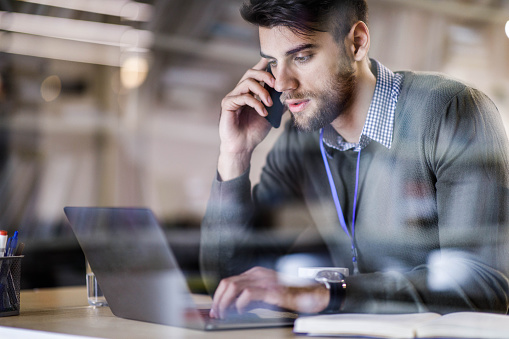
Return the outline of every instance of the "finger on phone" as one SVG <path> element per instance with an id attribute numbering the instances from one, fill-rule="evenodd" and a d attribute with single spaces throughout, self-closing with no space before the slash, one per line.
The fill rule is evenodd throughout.
<path id="1" fill-rule="evenodd" d="M 241 94 L 243 95 L 232 96 L 225 100 L 223 104 L 223 108 L 224 110 L 236 112 L 240 108 L 244 106 L 248 106 L 253 108 L 261 116 L 265 117 L 268 113 L 263 103 L 256 99 L 252 95 L 246 94 Z"/>
<path id="2" fill-rule="evenodd" d="M 249 78 L 244 80 L 240 83 L 237 86 L 229 95 L 236 95 L 251 94 L 255 97 L 259 98 L 263 101 L 266 106 L 272 106 L 273 103 L 268 90 L 257 81 L 251 78 Z"/>
<path id="3" fill-rule="evenodd" d="M 243 75 L 238 84 L 242 83 L 245 80 L 250 78 L 254 79 L 259 82 L 263 82 L 273 87 L 275 80 L 272 74 L 266 71 L 268 63 L 268 60 L 264 58 L 260 58 L 262 59 L 252 68 L 246 71 L 247 72 Z"/>
<path id="4" fill-rule="evenodd" d="M 254 67 L 253 65 L 253 69 L 258 70 L 264 70 L 266 69 L 268 64 L 268 60 L 265 58 L 261 57 L 257 64 Z"/>

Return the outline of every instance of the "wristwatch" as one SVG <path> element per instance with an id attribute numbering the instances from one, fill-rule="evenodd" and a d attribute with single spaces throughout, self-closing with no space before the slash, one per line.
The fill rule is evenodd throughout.
<path id="1" fill-rule="evenodd" d="M 346 286 L 345 277 L 342 273 L 332 270 L 320 270 L 315 276 L 315 281 L 319 282 L 324 284 L 329 291 L 330 295 L 329 305 L 321 313 L 335 313 L 339 312 L 342 308 L 345 299 L 346 291 Z"/>

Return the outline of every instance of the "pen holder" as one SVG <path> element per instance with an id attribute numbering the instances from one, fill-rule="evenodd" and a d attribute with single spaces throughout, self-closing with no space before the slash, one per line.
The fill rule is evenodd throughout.
<path id="1" fill-rule="evenodd" d="M 21 264 L 21 260 L 24 256 L 13 256 L 9 257 L 0 257 L 0 317 L 7 316 L 19 315 L 20 309 L 20 286 Z"/>

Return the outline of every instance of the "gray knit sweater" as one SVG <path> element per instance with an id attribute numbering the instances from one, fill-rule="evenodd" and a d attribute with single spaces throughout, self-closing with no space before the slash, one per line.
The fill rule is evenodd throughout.
<path id="1" fill-rule="evenodd" d="M 438 74 L 404 72 L 404 81 L 395 114 L 394 135 L 391 149 L 372 141 L 361 153 L 359 191 L 357 206 L 355 234 L 360 274 L 348 277 L 344 312 L 411 312 L 434 311 L 442 313 L 467 309 L 506 313 L 509 305 L 508 252 L 507 242 L 509 225 L 509 150 L 507 138 L 497 109 L 483 93 Z M 248 172 L 229 182 L 214 181 L 207 211 L 202 224 L 201 263 L 203 272 L 212 289 L 220 278 L 239 273 L 255 264 L 258 253 L 251 244 L 268 226 L 259 215 L 270 215 L 289 205 L 306 209 L 325 242 L 334 265 L 349 268 L 353 273 L 349 239 L 340 226 L 319 148 L 319 133 L 301 133 L 289 123 L 268 156 L 258 185 L 252 191 Z M 357 153 L 326 148 L 329 155 L 329 162 L 347 224 L 351 224 Z M 274 238 L 262 240 L 268 245 Z M 287 249 L 280 245 L 281 254 Z"/>

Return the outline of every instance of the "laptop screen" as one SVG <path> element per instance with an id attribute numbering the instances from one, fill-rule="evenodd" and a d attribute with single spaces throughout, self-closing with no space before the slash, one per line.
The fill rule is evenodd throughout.
<path id="1" fill-rule="evenodd" d="M 64 210 L 79 243 L 97 278 L 99 284 L 113 313 L 119 317 L 191 328 L 203 328 L 204 325 L 193 302 L 184 277 L 178 266 L 174 256 L 169 247 L 165 235 L 150 209 L 134 208 L 65 207 Z"/>

